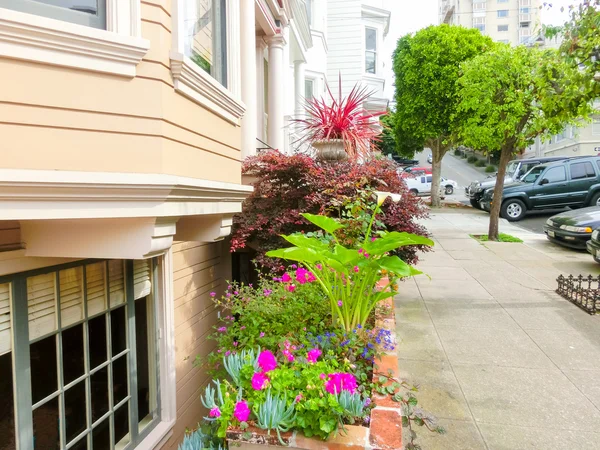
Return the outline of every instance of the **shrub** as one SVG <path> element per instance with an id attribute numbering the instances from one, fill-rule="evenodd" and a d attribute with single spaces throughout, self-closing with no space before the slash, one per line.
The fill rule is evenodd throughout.
<path id="1" fill-rule="evenodd" d="M 493 165 L 489 165 L 485 168 L 485 172 L 488 173 L 493 173 L 497 171 L 496 167 Z"/>
<path id="2" fill-rule="evenodd" d="M 425 236 L 428 232 L 416 221 L 427 216 L 423 203 L 410 195 L 404 182 L 398 177 L 396 164 L 389 160 L 374 160 L 365 165 L 348 162 L 327 163 L 317 161 L 305 155 L 286 156 L 276 151 L 269 151 L 247 159 L 244 164 L 243 173 L 259 178 L 254 184 L 254 192 L 245 200 L 242 213 L 235 216 L 232 233 L 231 250 L 234 251 L 250 247 L 257 251 L 256 261 L 260 267 L 282 271 L 284 267 L 281 260 L 274 260 L 266 257 L 264 253 L 287 245 L 281 235 L 288 235 L 297 232 L 315 232 L 319 228 L 304 220 L 300 213 L 325 214 L 339 219 L 347 211 L 344 206 L 360 197 L 360 191 L 380 190 L 403 195 L 399 203 L 388 199 L 382 206 L 382 214 L 377 217 L 388 231 L 406 232 Z M 405 263 L 414 264 L 418 261 L 417 253 L 423 246 L 404 247 L 396 253 Z M 375 226 L 374 231 L 382 229 Z"/>
<path id="3" fill-rule="evenodd" d="M 463 152 L 461 155 L 461 156 L 463 159 L 467 159 L 468 157 L 468 156 L 467 152 Z"/>
<path id="4" fill-rule="evenodd" d="M 478 161 L 478 158 L 476 156 L 472 155 L 468 157 L 467 160 L 468 163 L 473 164 Z"/>
<path id="5" fill-rule="evenodd" d="M 461 150 L 457 149 L 454 150 L 454 155 L 457 156 L 462 156 L 463 152 Z"/>
<path id="6" fill-rule="evenodd" d="M 486 165 L 485 161 L 481 160 L 477 160 L 474 165 L 477 167 L 485 167 Z"/>

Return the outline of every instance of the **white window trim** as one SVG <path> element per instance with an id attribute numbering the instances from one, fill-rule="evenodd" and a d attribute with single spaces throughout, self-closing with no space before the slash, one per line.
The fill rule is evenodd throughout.
<path id="1" fill-rule="evenodd" d="M 107 31 L 36 15 L 0 8 L 0 57 L 4 57 L 87 70 L 129 77 L 135 77 L 136 67 L 150 47 L 149 41 L 140 37 L 141 22 L 140 11 L 140 0 L 107 0 Z"/>
<path id="2" fill-rule="evenodd" d="M 367 25 L 364 27 L 363 50 L 364 48 L 363 57 L 363 71 L 365 75 L 370 76 L 377 76 L 380 72 L 378 67 L 380 42 L 379 41 L 380 30 L 375 26 Z M 371 50 L 367 50 L 366 45 L 366 33 L 368 29 L 374 30 L 376 34 L 376 48 L 374 52 Z M 366 56 L 367 52 L 375 54 L 375 73 L 367 72 L 366 61 Z"/>
<path id="3" fill-rule="evenodd" d="M 182 31 L 183 14 L 178 13 L 185 10 L 183 0 L 173 0 L 173 36 L 172 49 L 170 57 L 175 90 L 232 123 L 238 126 L 245 111 L 245 106 L 241 100 L 241 69 L 240 46 L 240 7 L 238 1 L 227 1 L 226 43 L 227 47 L 227 88 L 223 87 L 219 82 L 199 67 L 188 57 L 184 55 L 184 38 Z"/>

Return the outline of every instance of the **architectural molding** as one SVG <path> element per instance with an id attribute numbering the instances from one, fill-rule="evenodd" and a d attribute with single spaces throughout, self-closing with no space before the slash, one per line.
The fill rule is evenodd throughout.
<path id="1" fill-rule="evenodd" d="M 324 32 L 317 30 L 311 29 L 311 34 L 313 38 L 317 38 L 321 40 L 325 51 L 327 54 L 329 50 L 327 40 Z"/>
<path id="2" fill-rule="evenodd" d="M 275 35 L 266 37 L 265 40 L 269 48 L 269 49 L 274 48 L 278 48 L 283 49 L 285 46 L 287 42 L 283 34 L 277 34 Z"/>
<path id="3" fill-rule="evenodd" d="M 0 56 L 5 57 L 118 75 L 132 77 L 136 75 L 136 67 L 150 47 L 149 41 L 131 33 L 139 33 L 137 22 L 141 19 L 131 12 L 126 19 L 119 16 L 118 12 L 127 8 L 119 7 L 108 17 L 109 23 L 108 31 L 16 11 L 0 8 Z M 120 3 L 130 5 L 130 1 L 139 6 L 139 0 L 127 0 Z M 118 32 L 110 31 L 115 28 Z"/>
<path id="4" fill-rule="evenodd" d="M 227 86 L 233 97 L 237 99 L 241 99 L 241 56 L 240 41 L 241 37 L 240 26 L 240 6 L 239 1 L 234 1 L 227 4 L 226 42 L 227 48 Z"/>
<path id="5" fill-rule="evenodd" d="M 224 87 L 209 74 L 205 72 L 186 56 L 180 53 L 171 52 L 171 68 L 175 90 L 234 124 L 239 125 L 242 117 L 245 111 L 245 107 L 241 101 L 235 98 L 229 90 Z"/>
<path id="6" fill-rule="evenodd" d="M 388 34 L 390 25 L 391 11 L 371 6 L 363 3 L 361 6 L 362 18 L 380 20 L 385 23 L 384 36 Z"/>

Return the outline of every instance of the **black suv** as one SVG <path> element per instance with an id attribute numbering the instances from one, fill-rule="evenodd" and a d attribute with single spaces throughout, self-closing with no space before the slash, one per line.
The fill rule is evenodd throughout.
<path id="1" fill-rule="evenodd" d="M 517 182 L 504 186 L 501 210 L 501 216 L 509 221 L 517 221 L 522 219 L 528 210 L 554 209 L 568 206 L 574 208 L 586 206 L 600 206 L 600 157 L 577 157 L 540 165 L 533 168 Z M 482 198 L 481 203 L 484 209 L 490 211 L 493 198 L 493 187 L 486 190 Z"/>

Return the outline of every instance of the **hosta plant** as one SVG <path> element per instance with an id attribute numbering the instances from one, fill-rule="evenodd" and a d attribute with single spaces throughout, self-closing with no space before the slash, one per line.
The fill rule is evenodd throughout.
<path id="1" fill-rule="evenodd" d="M 268 252 L 267 256 L 299 262 L 314 276 L 329 300 L 334 322 L 348 331 L 366 323 L 376 305 L 381 301 L 395 294 L 388 289 L 393 281 L 379 291 L 376 287 L 385 274 L 397 278 L 409 277 L 422 273 L 390 252 L 406 246 L 419 245 L 433 246 L 433 242 L 429 239 L 415 234 L 381 231 L 372 236 L 372 226 L 381 205 L 390 194 L 378 192 L 378 200 L 360 248 L 349 248 L 341 245 L 335 233 L 345 227 L 340 221 L 326 216 L 303 213 L 303 217 L 329 235 L 331 243 L 324 239 L 299 233 L 282 236 L 293 246 Z"/>

